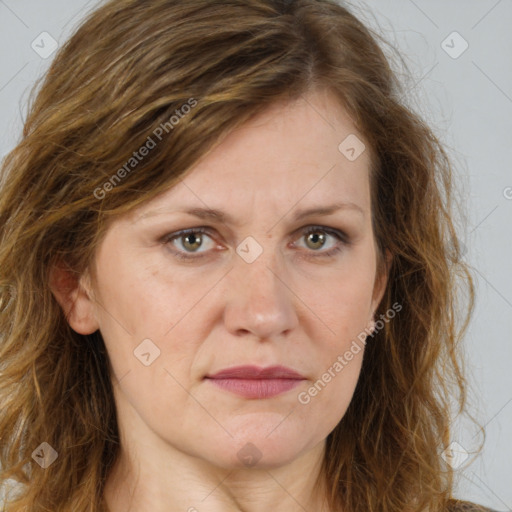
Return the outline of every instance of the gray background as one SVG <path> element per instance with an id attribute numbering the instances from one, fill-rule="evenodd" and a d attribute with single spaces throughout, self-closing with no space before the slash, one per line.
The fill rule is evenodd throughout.
<path id="1" fill-rule="evenodd" d="M 364 21 L 397 47 L 405 59 L 412 78 L 404 77 L 408 86 L 408 101 L 434 129 L 446 146 L 453 160 L 459 187 L 466 201 L 467 223 L 460 225 L 459 236 L 467 249 L 465 258 L 473 266 L 477 291 L 475 312 L 464 343 L 469 373 L 471 406 L 470 410 L 479 422 L 486 427 L 487 436 L 483 451 L 470 466 L 457 468 L 457 496 L 478 502 L 501 511 L 512 510 L 512 372 L 510 368 L 512 357 L 512 252 L 510 221 L 512 217 L 512 53 L 512 0 L 368 0 L 364 2 L 353 0 L 348 5 Z M 61 45 L 88 11 L 97 4 L 97 0 L 0 0 L 0 159 L 11 150 L 20 136 L 28 93 L 35 79 L 44 72 L 53 56 L 42 58 L 31 46 L 33 41 L 48 50 L 51 40 L 39 34 L 47 32 Z M 453 439 L 471 454 L 482 440 L 473 425 L 463 418 L 454 420 Z"/>

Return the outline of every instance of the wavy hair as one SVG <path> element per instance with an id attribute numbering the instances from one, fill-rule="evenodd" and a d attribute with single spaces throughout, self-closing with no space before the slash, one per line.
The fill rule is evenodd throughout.
<path id="1" fill-rule="evenodd" d="M 370 182 L 374 232 L 381 271 L 384 249 L 393 254 L 388 283 L 377 317 L 399 302 L 401 313 L 374 335 L 366 350 L 360 377 L 347 413 L 328 437 L 323 471 L 328 483 L 328 498 L 332 510 L 375 512 L 444 511 L 452 499 L 453 471 L 441 458 L 440 451 L 450 443 L 452 400 L 462 412 L 467 402 L 467 384 L 460 345 L 474 306 L 474 287 L 469 266 L 462 259 L 454 222 L 453 165 L 432 129 L 400 98 L 407 96 L 379 42 L 380 36 L 361 22 L 348 8 L 332 0 L 151 0 L 112 0 L 93 10 L 58 51 L 48 71 L 32 89 L 22 138 L 2 163 L 0 187 L 0 484 L 13 481 L 19 484 L 4 506 L 4 511 L 105 512 L 104 485 L 119 452 L 119 438 L 108 355 L 99 331 L 84 337 L 71 329 L 48 284 L 53 265 L 65 264 L 77 278 L 90 266 L 110 221 L 177 184 L 186 172 L 233 131 L 269 105 L 298 98 L 319 87 L 335 94 L 369 144 L 372 157 Z M 129 172 L 121 170 L 157 127 L 161 127 L 161 142 Z M 31 455 L 43 441 L 58 450 L 58 461 L 43 470 Z M 468 290 L 461 317 L 457 282 Z"/>

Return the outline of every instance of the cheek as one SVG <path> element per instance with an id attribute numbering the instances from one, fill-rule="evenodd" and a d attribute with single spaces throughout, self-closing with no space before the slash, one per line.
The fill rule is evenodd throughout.
<path id="1" fill-rule="evenodd" d="M 317 322 L 309 322 L 310 326 L 315 326 L 315 332 L 310 333 L 310 338 L 314 340 L 324 340 L 324 350 L 320 351 L 332 358 L 333 350 L 344 350 L 347 343 L 365 330 L 370 319 L 372 302 L 375 269 L 373 260 L 359 250 L 342 262 L 338 269 L 333 269 L 327 274 L 318 277 L 314 280 L 303 280 L 299 292 L 300 296 L 306 298 L 305 302 L 309 310 L 311 318 L 316 318 Z M 324 359 L 324 363 L 330 362 Z"/>
<path id="2" fill-rule="evenodd" d="M 173 275 L 159 265 L 147 265 L 142 266 L 125 255 L 117 261 L 116 265 L 103 261 L 102 272 L 98 276 L 101 284 L 97 310 L 100 327 L 115 374 L 118 380 L 130 372 L 130 380 L 139 382 L 141 389 L 156 385 L 155 376 L 168 369 L 186 386 L 190 367 L 201 340 L 201 322 L 197 322 L 197 312 L 202 309 L 203 300 L 206 292 L 211 286 L 208 279 L 190 279 L 186 276 Z M 190 323 L 190 317 L 196 320 Z"/>
<path id="3" fill-rule="evenodd" d="M 350 361 L 344 358 L 345 351 L 333 355 L 331 363 L 327 366 L 317 376 L 317 380 L 312 382 L 308 387 L 300 392 L 297 397 L 299 415 L 310 425 L 313 420 L 315 424 L 314 428 L 318 439 L 323 439 L 332 432 L 345 415 L 353 396 L 360 374 L 364 348 L 358 347 L 356 355 L 351 352 Z"/>
<path id="4" fill-rule="evenodd" d="M 123 240 L 118 241 L 113 233 L 110 238 L 106 240 L 97 257 L 97 266 L 99 294 L 99 303 L 97 310 L 103 329 L 108 330 L 114 323 L 117 330 L 122 329 L 124 336 L 128 335 L 134 339 L 161 336 L 161 331 L 168 330 L 172 324 L 174 311 L 179 314 L 180 302 L 175 304 L 169 301 L 172 296 L 176 297 L 176 293 L 171 293 L 169 283 L 163 283 L 151 262 L 140 257 L 140 253 L 126 248 L 123 252 L 122 247 Z"/>
<path id="5" fill-rule="evenodd" d="M 360 375 L 366 342 L 368 322 L 370 318 L 375 269 L 370 246 L 359 254 L 354 253 L 351 258 L 347 258 L 337 272 L 330 275 L 327 287 L 307 286 L 302 289 L 303 296 L 309 298 L 307 304 L 311 311 L 311 318 L 317 317 L 318 321 L 309 323 L 313 331 L 308 334 L 312 344 L 312 350 L 316 355 L 318 360 L 316 379 L 298 398 L 298 402 L 309 410 L 308 414 L 320 417 L 325 424 L 333 428 L 343 416 L 351 400 Z"/>

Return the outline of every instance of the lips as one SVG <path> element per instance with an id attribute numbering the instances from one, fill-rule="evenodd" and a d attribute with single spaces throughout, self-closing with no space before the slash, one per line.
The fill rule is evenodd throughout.
<path id="1" fill-rule="evenodd" d="M 224 378 L 255 379 L 296 379 L 301 380 L 305 378 L 294 370 L 283 366 L 272 366 L 264 368 L 260 368 L 256 366 L 248 365 L 240 366 L 228 368 L 220 371 L 206 378 L 220 379 Z"/>
<path id="2" fill-rule="evenodd" d="M 251 399 L 260 399 L 269 398 L 280 394 L 290 390 L 299 385 L 306 378 L 293 369 L 282 366 L 272 366 L 264 368 L 260 368 L 255 366 L 247 365 L 228 368 L 220 371 L 212 375 L 207 375 L 205 379 L 220 388 L 235 394 Z"/>

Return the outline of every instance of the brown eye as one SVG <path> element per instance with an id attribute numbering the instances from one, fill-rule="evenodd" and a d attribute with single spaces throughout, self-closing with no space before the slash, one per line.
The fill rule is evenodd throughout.
<path id="1" fill-rule="evenodd" d="M 162 240 L 163 243 L 168 246 L 175 256 L 181 259 L 186 259 L 199 258 L 207 255 L 209 249 L 213 249 L 215 245 L 214 241 L 206 228 L 191 228 L 166 235 Z"/>
<path id="2" fill-rule="evenodd" d="M 306 242 L 308 246 L 312 249 L 316 250 L 322 248 L 325 243 L 326 239 L 326 235 L 325 234 L 318 231 L 312 231 L 314 232 L 307 233 L 306 236 Z"/>
<path id="3" fill-rule="evenodd" d="M 192 233 L 194 234 L 189 234 L 183 235 L 179 238 L 182 240 L 182 246 L 187 250 L 194 251 L 199 248 L 202 244 L 202 234 Z"/>
<path id="4" fill-rule="evenodd" d="M 309 256 L 320 257 L 328 257 L 333 256 L 340 251 L 344 246 L 348 246 L 350 243 L 349 237 L 343 232 L 336 229 L 319 226 L 312 226 L 302 231 L 302 234 L 299 240 L 304 240 L 305 247 L 308 249 Z"/>

